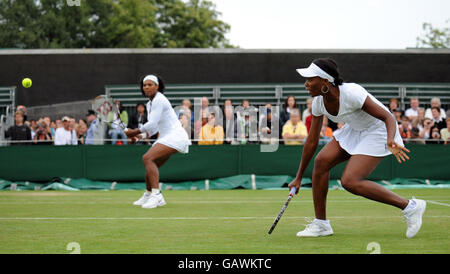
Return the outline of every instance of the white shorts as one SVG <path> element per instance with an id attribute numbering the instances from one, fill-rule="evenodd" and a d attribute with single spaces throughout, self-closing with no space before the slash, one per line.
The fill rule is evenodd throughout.
<path id="1" fill-rule="evenodd" d="M 164 135 L 159 137 L 153 144 L 152 146 L 156 145 L 157 143 L 162 144 L 177 150 L 178 151 L 182 153 L 188 153 L 189 149 L 189 145 L 191 145 L 192 144 L 190 140 L 186 131 L 182 128 L 180 128 L 172 131 Z"/>
<path id="2" fill-rule="evenodd" d="M 341 147 L 351 155 L 359 154 L 380 157 L 386 156 L 392 154 L 387 147 L 387 132 L 385 123 L 380 120 L 376 122 L 363 131 L 356 131 L 346 124 L 340 129 L 334 132 L 333 135 Z M 404 146 L 402 139 L 399 133 L 398 127 L 397 126 L 394 140 L 398 145 Z"/>

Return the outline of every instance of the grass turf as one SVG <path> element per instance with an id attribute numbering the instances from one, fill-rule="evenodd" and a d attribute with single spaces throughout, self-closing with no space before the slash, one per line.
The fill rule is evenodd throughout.
<path id="1" fill-rule="evenodd" d="M 226 254 L 331 253 L 370 253 L 368 246 L 372 241 L 379 244 L 381 253 L 450 253 L 450 189 L 432 189 L 394 190 L 399 194 L 410 199 L 411 195 L 428 201 L 421 231 L 412 239 L 405 239 L 406 225 L 399 209 L 355 196 L 343 190 L 329 190 L 327 215 L 330 220 L 335 234 L 329 237 L 313 238 L 299 238 L 294 235 L 305 227 L 305 217 L 313 218 L 312 190 L 302 189 L 299 196 L 295 196 L 272 234 L 266 234 L 287 197 L 288 191 L 269 190 L 164 191 L 167 206 L 154 209 L 143 209 L 131 204 L 142 195 L 142 191 L 82 191 L 78 192 L 46 191 L 0 192 L 0 253 L 70 253 L 66 246 L 72 242 L 79 243 L 81 253 L 140 253 L 177 254 L 222 253 Z"/>

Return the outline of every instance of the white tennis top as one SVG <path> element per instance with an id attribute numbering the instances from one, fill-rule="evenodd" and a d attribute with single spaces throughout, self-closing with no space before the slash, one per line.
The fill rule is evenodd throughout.
<path id="1" fill-rule="evenodd" d="M 151 136 L 159 132 L 160 138 L 174 131 L 183 130 L 181 123 L 178 119 L 176 114 L 169 101 L 162 93 L 158 92 L 157 93 L 154 98 L 146 104 L 148 116 L 148 122 L 143 125 L 139 128 L 141 132 L 147 132 Z"/>
<path id="2" fill-rule="evenodd" d="M 375 102 L 389 112 L 389 110 L 379 101 L 375 97 L 369 93 L 361 86 L 355 83 L 345 83 L 339 86 L 340 93 L 339 104 L 339 113 L 335 116 L 328 113 L 325 108 L 322 95 L 314 97 L 312 105 L 312 115 L 317 116 L 326 115 L 331 120 L 336 123 L 341 122 L 349 125 L 353 130 L 360 131 L 367 129 L 372 125 L 379 120 L 361 109 L 368 95 L 374 102 Z"/>

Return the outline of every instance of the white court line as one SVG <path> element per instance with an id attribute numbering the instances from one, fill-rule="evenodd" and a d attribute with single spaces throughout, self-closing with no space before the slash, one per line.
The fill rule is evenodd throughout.
<path id="1" fill-rule="evenodd" d="M 428 202 L 433 204 L 445 206 L 450 207 L 450 204 L 443 203 L 435 201 L 429 200 L 425 200 Z"/>
<path id="2" fill-rule="evenodd" d="M 274 216 L 266 217 L 262 216 L 256 217 L 240 217 L 235 217 L 0 217 L 0 221 L 5 220 L 76 220 L 140 220 L 241 220 L 264 219 L 274 219 Z M 373 219 L 377 219 L 402 218 L 402 216 L 336 216 L 334 217 L 329 217 L 329 219 L 364 219 L 368 218 Z M 282 219 L 303 219 L 308 218 L 307 216 L 291 217 L 293 216 L 286 216 Z M 450 216 L 445 215 L 439 216 L 426 216 L 425 214 L 424 218 L 450 218 Z"/>

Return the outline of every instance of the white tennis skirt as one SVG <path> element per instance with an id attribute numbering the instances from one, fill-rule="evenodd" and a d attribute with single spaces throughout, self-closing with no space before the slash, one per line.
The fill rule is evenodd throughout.
<path id="1" fill-rule="evenodd" d="M 187 133 L 184 129 L 180 127 L 164 135 L 159 137 L 153 144 L 152 146 L 153 146 L 159 143 L 175 149 L 181 153 L 188 153 L 189 151 L 189 146 L 192 144 L 189 138 Z"/>
<path id="2" fill-rule="evenodd" d="M 340 129 L 334 132 L 333 135 L 341 147 L 351 155 L 355 155 L 359 154 L 380 157 L 386 156 L 392 154 L 387 147 L 387 132 L 385 124 L 382 120 L 377 121 L 368 128 L 362 131 L 353 130 L 347 123 Z M 394 140 L 398 145 L 404 146 L 403 141 L 399 133 L 398 127 L 397 126 Z"/>

